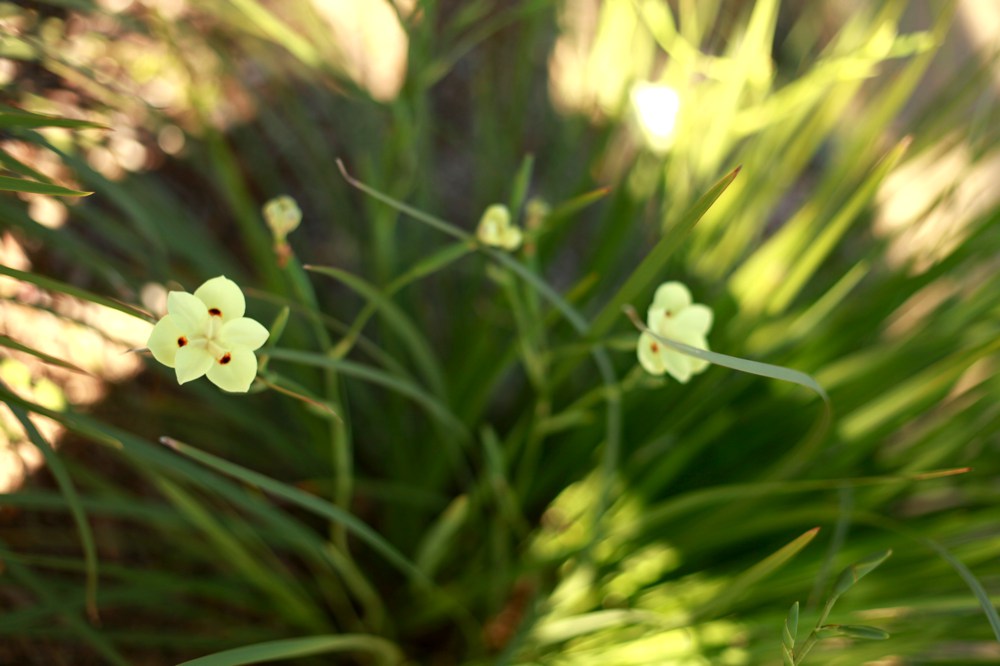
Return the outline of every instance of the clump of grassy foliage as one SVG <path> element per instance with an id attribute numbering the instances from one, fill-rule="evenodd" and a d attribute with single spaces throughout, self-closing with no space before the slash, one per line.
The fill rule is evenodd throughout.
<path id="1" fill-rule="evenodd" d="M 376 100 L 351 72 L 313 3 L 195 2 L 179 17 L 150 1 L 115 14 L 86 2 L 0 5 L 12 34 L 3 47 L 20 69 L 0 118 L 4 190 L 70 198 L 68 222 L 56 230 L 33 219 L 21 197 L 0 197 L 2 226 L 35 252 L 33 271 L 0 267 L 5 277 L 145 318 L 144 285 L 191 288 L 222 273 L 247 288 L 249 314 L 271 325 L 258 383 L 249 395 L 226 395 L 204 381 L 177 387 L 170 370 L 154 365 L 98 409 L 48 408 L 1 380 L 0 395 L 52 475 L 1 498 L 12 510 L 0 535 L 4 639 L 23 660 L 43 649 L 83 662 L 235 664 L 296 657 L 303 663 L 365 663 L 636 664 L 983 663 L 996 659 L 1000 625 L 994 606 L 1000 545 L 995 517 L 1000 385 L 995 380 L 999 207 L 954 205 L 994 153 L 997 117 L 989 87 L 993 64 L 974 59 L 929 95 L 916 96 L 954 31 L 952 3 L 938 3 L 918 26 L 903 28 L 908 2 L 883 0 L 838 15 L 835 2 L 451 2 L 420 0 L 396 16 L 408 39 L 406 76 L 397 94 Z M 636 331 L 622 307 L 646 308 L 659 282 L 681 279 L 715 312 L 713 367 L 684 385 L 644 374 L 635 361 Z M 914 215 L 913 226 L 938 217 L 946 222 L 905 245 L 874 222 L 900 169 L 959 147 L 968 158 Z M 647 147 L 628 104 L 629 85 L 648 78 L 674 87 L 681 110 L 669 149 Z M 525 244 L 513 254 L 476 243 L 474 223 L 492 203 L 505 202 L 525 232 Z M 594 25 L 568 84 L 543 65 L 590 7 Z M 259 210 L 281 193 L 295 197 L 304 219 L 278 251 Z M 99 167 L 118 135 L 145 147 L 146 162 L 113 172 Z M 54 419 L 70 434 L 60 451 L 32 425 L 37 415 Z M 5 335 L 2 352 L 65 363 Z M 24 156 L 48 156 L 60 172 L 39 171 Z M 171 95 L 150 98 L 153 81 L 172 82 Z M 558 112 L 546 93 L 563 87 Z"/>

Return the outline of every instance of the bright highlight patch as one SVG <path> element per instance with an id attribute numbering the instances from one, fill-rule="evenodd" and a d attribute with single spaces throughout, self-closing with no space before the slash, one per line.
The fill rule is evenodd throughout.
<path id="1" fill-rule="evenodd" d="M 650 150 L 657 153 L 667 152 L 673 143 L 677 117 L 680 110 L 680 97 L 672 87 L 660 84 L 638 83 L 631 88 L 630 99 L 637 122 Z"/>

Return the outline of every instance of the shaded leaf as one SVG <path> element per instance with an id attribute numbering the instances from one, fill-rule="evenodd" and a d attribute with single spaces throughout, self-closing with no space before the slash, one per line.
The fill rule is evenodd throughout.
<path id="1" fill-rule="evenodd" d="M 353 652 L 363 652 L 371 655 L 380 666 L 387 666 L 402 663 L 402 655 L 396 646 L 380 637 L 358 634 L 343 634 L 339 635 L 315 636 L 271 641 L 224 651 L 183 662 L 178 666 L 239 666 L 245 664 L 253 664 L 282 659 L 289 659 L 323 654 Z"/>
<path id="2" fill-rule="evenodd" d="M 877 553 L 865 558 L 846 568 L 840 575 L 835 584 L 833 592 L 833 597 L 839 597 L 861 579 L 883 563 L 892 553 L 891 549 Z"/>
<path id="3" fill-rule="evenodd" d="M 96 122 L 51 116 L 21 111 L 8 111 L 0 110 L 0 129 L 25 128 L 58 127 L 82 129 L 87 128 L 110 130 L 110 127 Z"/>

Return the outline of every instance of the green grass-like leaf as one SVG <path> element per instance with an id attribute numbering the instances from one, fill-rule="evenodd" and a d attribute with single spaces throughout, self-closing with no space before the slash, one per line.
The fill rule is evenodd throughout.
<path id="1" fill-rule="evenodd" d="M 0 129 L 55 127 L 60 127 L 76 129 L 97 129 L 110 130 L 110 127 L 96 122 L 31 113 L 18 110 L 16 111 L 8 110 L 10 107 L 0 107 Z"/>
<path id="2" fill-rule="evenodd" d="M 99 622 L 99 611 L 97 598 L 99 579 L 99 566 L 96 542 L 78 493 L 65 466 L 59 458 L 54 448 L 41 434 L 32 422 L 26 410 L 20 405 L 7 403 L 7 407 L 11 410 L 32 443 L 41 453 L 65 500 L 72 516 L 83 548 L 86 574 L 86 603 L 87 613 L 91 621 L 95 623 Z M 0 386 L 7 392 L 9 388 L 0 380 Z"/>
<path id="3" fill-rule="evenodd" d="M 607 416 L 605 433 L 604 454 L 602 461 L 603 490 L 598 501 L 599 509 L 596 513 L 598 523 L 604 508 L 610 500 L 611 487 L 620 456 L 621 420 L 620 393 L 612 363 L 605 349 L 600 346 L 594 346 L 591 351 L 606 391 Z M 509 269 L 558 310 L 580 335 L 586 335 L 590 327 L 585 318 L 546 282 L 528 268 L 505 252 L 488 248 L 479 248 L 498 263 Z M 449 222 L 422 212 L 368 186 L 349 175 L 342 162 L 338 160 L 338 164 L 345 179 L 352 185 L 370 196 L 415 219 L 437 230 L 464 241 L 473 242 L 472 236 Z M 595 527 L 594 536 L 590 544 L 595 544 L 601 539 L 600 530 Z"/>
<path id="4" fill-rule="evenodd" d="M 886 640 L 890 637 L 889 633 L 878 628 L 864 625 L 825 625 L 817 630 L 818 635 L 822 638 L 840 636 L 864 640 Z"/>
<path id="5" fill-rule="evenodd" d="M 0 190 L 15 192 L 43 194 L 53 196 L 78 197 L 89 196 L 94 192 L 87 191 L 75 190 L 54 184 L 29 180 L 21 178 L 15 178 L 7 176 L 0 176 Z"/>
<path id="6" fill-rule="evenodd" d="M 115 666 L 128 666 L 130 663 L 100 631 L 91 626 L 75 613 L 70 611 L 71 605 L 64 595 L 64 591 L 51 580 L 37 575 L 28 567 L 21 564 L 14 558 L 4 557 L 5 569 L 13 579 L 21 583 L 36 596 L 44 610 L 43 619 L 48 622 L 53 617 L 64 623 L 74 638 L 91 648 L 105 660 Z M 0 553 L 12 552 L 7 544 L 0 540 Z"/>
<path id="7" fill-rule="evenodd" d="M 622 307 L 638 298 L 642 291 L 648 288 L 655 282 L 662 279 L 664 266 L 668 260 L 682 245 L 688 235 L 698 222 L 726 190 L 740 173 L 741 167 L 737 167 L 721 179 L 699 198 L 681 217 L 676 225 L 666 231 L 664 236 L 650 251 L 612 298 L 608 300 L 590 327 L 590 335 L 597 337 L 603 335 L 612 325 L 618 317 Z"/>
<path id="8" fill-rule="evenodd" d="M 998 54 L 973 51 L 950 26 L 958 4 L 882 0 L 835 12 L 837 2 L 611 2 L 585 15 L 571 4 L 532 0 L 498 10 L 491 2 L 350 3 L 351 10 L 249 0 L 205 3 L 179 17 L 130 8 L 114 14 L 82 0 L 48 0 L 36 11 L 7 4 L 22 85 L 8 86 L 16 105 L 39 110 L 77 106 L 121 130 L 113 135 L 0 106 L 0 129 L 13 143 L 0 157 L 0 172 L 24 189 L 67 167 L 93 196 L 70 203 L 67 225 L 48 229 L 30 217 L 31 197 L 0 197 L 0 217 L 37 268 L 18 276 L 59 297 L 86 283 L 74 298 L 136 301 L 141 288 L 225 273 L 247 286 L 250 310 L 261 322 L 279 314 L 250 396 L 226 396 L 204 381 L 178 387 L 162 371 L 111 389 L 112 403 L 54 412 L 0 389 L 25 418 L 51 417 L 102 457 L 58 455 L 96 529 L 105 628 L 85 623 L 87 558 L 77 552 L 73 507 L 60 492 L 29 487 L 0 499 L 23 512 L 4 559 L 3 597 L 15 600 L 0 630 L 15 652 L 121 663 L 217 652 L 215 664 L 266 659 L 377 663 L 570 664 L 736 660 L 745 664 L 954 660 L 951 648 L 1000 639 L 990 583 L 995 572 L 991 437 L 1000 427 L 995 370 L 998 207 L 988 187 L 999 115 L 990 95 Z M 721 366 L 684 385 L 650 378 L 634 363 L 634 337 L 617 317 L 668 275 L 698 286 L 718 321 L 709 361 Z M 830 564 L 892 547 L 895 563 L 866 578 L 856 603 L 908 609 L 881 628 L 819 621 L 809 638 L 796 631 L 827 588 L 841 594 L 866 571 L 862 561 L 835 586 Z M 468 231 L 485 204 L 506 200 L 517 217 L 530 196 L 554 206 L 513 254 L 482 246 Z M 669 151 L 648 151 L 630 87 L 645 81 L 674 87 L 682 104 Z M 154 442 L 167 427 L 181 440 L 206 443 L 217 457 L 326 504 L 310 508 Z M 264 197 L 292 193 L 306 214 L 288 262 L 279 262 L 259 209 Z M 376 48 L 406 57 L 392 101 L 374 99 L 383 63 L 354 58 L 396 28 L 367 21 L 400 21 L 406 42 Z M 888 233 L 882 223 L 904 174 L 918 181 L 913 227 Z M 435 584 L 401 573 L 341 520 L 351 515 Z M 120 157 L 117 139 L 141 141 L 148 160 L 106 179 L 96 157 Z M 785 538 L 822 524 L 825 544 L 774 564 Z M 356 314 L 335 285 L 309 277 L 299 261 L 330 266 L 364 302 Z M 0 345 L 64 369 L 83 361 L 39 353 L 28 334 Z M 72 32 L 47 17 L 49 5 L 75 8 Z M 350 15 L 351 43 L 329 39 L 331 23 Z M 180 128 L 184 149 L 167 155 L 157 143 Z M 165 107 L 145 102 L 163 81 L 173 94 Z M 364 180 L 337 178 L 338 153 Z M 814 588 L 801 617 L 786 604 Z M 130 541 L 133 527 L 163 542 Z M 742 177 L 715 180 L 737 163 Z M 823 654 L 807 654 L 827 634 Z M 915 234 L 905 249 L 895 233 Z"/>
<path id="9" fill-rule="evenodd" d="M 164 494 L 196 527 L 213 546 L 213 551 L 217 553 L 227 565 L 239 571 L 247 582 L 263 591 L 284 616 L 289 617 L 296 625 L 308 630 L 321 631 L 326 625 L 322 611 L 295 581 L 287 576 L 276 557 L 264 558 L 262 553 L 254 552 L 252 545 L 242 540 L 211 514 L 209 508 L 198 502 L 196 498 L 176 484 L 164 479 L 158 479 L 158 486 Z"/>
<path id="10" fill-rule="evenodd" d="M 846 568 L 839 576 L 834 586 L 833 593 L 833 597 L 838 597 L 843 594 L 862 578 L 879 566 L 892 555 L 891 549 L 878 553 L 874 554 L 859 561 Z"/>
<path id="11" fill-rule="evenodd" d="M 80 374 L 89 375 L 90 373 L 69 362 L 45 353 L 21 343 L 5 335 L 0 335 L 0 347 L 5 347 L 28 354 L 45 362 Z"/>
<path id="12" fill-rule="evenodd" d="M 182 662 L 179 666 L 235 666 L 327 654 L 358 653 L 370 655 L 376 664 L 383 666 L 392 666 L 403 662 L 402 653 L 391 642 L 376 636 L 352 634 L 317 636 L 279 640 L 245 646 Z"/>
<path id="13" fill-rule="evenodd" d="M 716 597 L 695 613 L 699 617 L 711 617 L 725 609 L 755 585 L 780 569 L 807 546 L 816 536 L 821 529 L 817 527 L 804 533 L 738 576 Z"/>
<path id="14" fill-rule="evenodd" d="M 743 372 L 800 385 L 813 391 L 829 406 L 830 401 L 826 392 L 818 382 L 808 374 L 788 368 L 731 356 L 690 346 L 664 337 L 653 332 L 640 320 L 634 308 L 629 305 L 624 309 L 627 315 L 638 329 L 649 334 L 665 345 L 692 357 L 708 361 L 711 363 Z"/>
<path id="15" fill-rule="evenodd" d="M 401 308 L 388 298 L 378 289 L 366 281 L 341 269 L 324 266 L 305 266 L 306 270 L 338 280 L 365 298 L 384 314 L 386 323 L 406 346 L 434 394 L 438 396 L 446 395 L 445 380 L 440 366 L 423 334 Z"/>
<path id="16" fill-rule="evenodd" d="M 154 316 L 134 306 L 99 295 L 54 279 L 39 275 L 35 273 L 17 270 L 0 264 L 0 274 L 30 283 L 51 291 L 65 294 L 119 311 L 129 315 L 153 322 Z"/>
<path id="17" fill-rule="evenodd" d="M 231 462 L 204 452 L 182 442 L 166 437 L 162 441 L 172 449 L 211 469 L 249 484 L 345 527 L 358 538 L 366 543 L 400 571 L 418 583 L 426 583 L 427 579 L 416 566 L 369 526 L 348 512 L 320 498 Z"/>
<path id="18" fill-rule="evenodd" d="M 350 361 L 337 359 L 326 355 L 281 348 L 273 348 L 268 353 L 271 359 L 336 370 L 340 374 L 381 386 L 413 400 L 455 435 L 464 440 L 471 439 L 471 434 L 466 425 L 459 420 L 443 402 L 425 390 L 415 382 L 405 377 L 395 375 L 364 365 Z"/>
<path id="19" fill-rule="evenodd" d="M 782 640 L 782 644 L 785 649 L 785 654 L 788 655 L 794 649 L 798 630 L 799 610 L 799 602 L 796 601 L 790 608 L 786 617 L 783 629 Z"/>

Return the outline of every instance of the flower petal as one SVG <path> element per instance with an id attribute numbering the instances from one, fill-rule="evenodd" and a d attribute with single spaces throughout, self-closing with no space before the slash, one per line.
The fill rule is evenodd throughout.
<path id="1" fill-rule="evenodd" d="M 665 308 L 656 306 L 654 302 L 647 311 L 647 319 L 646 324 L 648 328 L 658 335 L 663 335 L 668 337 L 667 331 L 671 320 L 671 311 Z"/>
<path id="2" fill-rule="evenodd" d="M 509 226 L 500 237 L 501 247 L 509 251 L 513 251 L 519 248 L 523 239 L 523 235 L 521 229 L 515 226 Z"/>
<path id="3" fill-rule="evenodd" d="M 167 297 L 167 307 L 169 315 L 173 317 L 175 325 L 183 332 L 188 335 L 204 335 L 207 328 L 209 315 L 204 303 L 193 295 L 185 292 L 171 291 Z"/>
<path id="4" fill-rule="evenodd" d="M 663 362 L 667 372 L 676 379 L 679 383 L 687 383 L 691 376 L 692 370 L 691 358 L 686 355 L 674 350 L 666 349 L 662 352 Z"/>
<path id="5" fill-rule="evenodd" d="M 218 276 L 207 281 L 194 292 L 194 296 L 201 300 L 210 312 L 215 309 L 224 322 L 243 317 L 245 310 L 245 297 L 237 284 L 224 276 Z"/>
<path id="6" fill-rule="evenodd" d="M 175 358 L 178 350 L 187 344 L 187 337 L 176 324 L 173 317 L 168 314 L 161 319 L 152 329 L 147 345 L 154 358 L 161 363 L 169 367 L 175 367 Z"/>
<path id="7" fill-rule="evenodd" d="M 660 285 L 655 293 L 652 307 L 667 309 L 671 314 L 677 314 L 692 303 L 692 297 L 690 292 L 684 284 L 676 281 L 670 281 Z"/>
<path id="8" fill-rule="evenodd" d="M 700 304 L 694 304 L 678 312 L 673 319 L 673 329 L 687 333 L 694 333 L 703 336 L 707 334 L 711 327 L 713 322 L 713 314 L 711 309 L 704 305 Z"/>
<path id="9" fill-rule="evenodd" d="M 692 374 L 697 374 L 703 372 L 710 364 L 710 362 L 706 360 L 688 356 Z M 702 336 L 685 343 L 695 347 L 708 351 L 709 347 L 707 341 L 704 336 Z"/>
<path id="10" fill-rule="evenodd" d="M 182 384 L 200 377 L 206 373 L 213 365 L 214 359 L 204 348 L 190 345 L 178 349 L 175 360 L 175 367 L 178 383 Z"/>
<path id="11" fill-rule="evenodd" d="M 506 206 L 499 204 L 493 204 L 486 209 L 481 218 L 477 228 L 477 237 L 479 241 L 487 245 L 503 247 L 506 235 L 510 226 L 510 213 Z"/>
<path id="12" fill-rule="evenodd" d="M 492 204 L 485 210 L 481 219 L 481 223 L 491 222 L 502 228 L 509 226 L 511 217 L 508 208 L 502 204 Z"/>
<path id="13" fill-rule="evenodd" d="M 637 345 L 637 354 L 640 365 L 649 373 L 655 375 L 661 375 L 665 373 L 666 369 L 663 362 L 663 345 L 652 337 L 649 333 L 643 332 L 640 336 Z"/>
<path id="14" fill-rule="evenodd" d="M 478 226 L 476 235 L 478 240 L 484 244 L 494 246 L 499 245 L 501 234 L 501 228 L 497 225 L 495 221 L 484 219 Z"/>
<path id="15" fill-rule="evenodd" d="M 251 351 L 256 350 L 264 344 L 269 336 L 268 330 L 258 322 L 252 319 L 245 317 L 228 321 L 222 327 L 218 336 L 218 341 L 221 346 L 231 349 L 243 349 Z"/>
<path id="16" fill-rule="evenodd" d="M 233 351 L 227 354 L 229 361 L 223 364 L 220 359 L 213 359 L 210 367 L 207 372 L 209 380 L 221 389 L 231 392 L 246 393 L 257 374 L 257 358 L 253 352 L 244 349 Z"/>
<path id="17" fill-rule="evenodd" d="M 688 331 L 677 335 L 674 339 L 681 343 L 698 349 L 709 350 L 708 342 L 705 336 L 700 334 Z M 707 361 L 684 354 L 688 360 L 691 367 L 692 374 L 696 374 L 705 370 L 711 364 Z"/>

